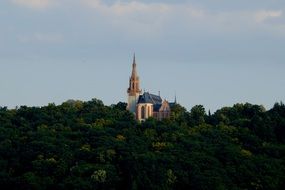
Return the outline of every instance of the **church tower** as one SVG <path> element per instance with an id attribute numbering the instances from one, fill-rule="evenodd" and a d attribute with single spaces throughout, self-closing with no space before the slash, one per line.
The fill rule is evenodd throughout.
<path id="1" fill-rule="evenodd" d="M 136 108 L 139 96 L 141 94 L 139 77 L 137 73 L 136 66 L 136 59 L 134 54 L 132 68 L 132 72 L 131 76 L 129 80 L 129 87 L 127 91 L 128 95 L 128 101 L 127 110 L 128 110 L 133 113 L 136 114 Z"/>

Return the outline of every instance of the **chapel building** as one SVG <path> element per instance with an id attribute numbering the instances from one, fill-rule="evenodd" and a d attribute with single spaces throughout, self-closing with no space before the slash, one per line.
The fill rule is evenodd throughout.
<path id="1" fill-rule="evenodd" d="M 141 93 L 143 92 L 140 88 L 140 81 L 139 77 L 137 73 L 137 66 L 136 62 L 135 55 L 134 55 L 132 67 L 132 71 L 131 76 L 129 80 L 129 87 L 127 91 L 128 95 L 128 101 L 127 110 L 128 110 L 134 114 L 136 119 L 139 121 L 144 121 L 149 118 L 152 117 L 158 120 L 163 120 L 161 119 L 169 118 L 171 113 L 171 107 L 176 103 L 176 99 L 174 103 L 169 103 L 168 101 L 164 100 L 159 96 L 161 95 L 155 95 L 148 92 Z"/>

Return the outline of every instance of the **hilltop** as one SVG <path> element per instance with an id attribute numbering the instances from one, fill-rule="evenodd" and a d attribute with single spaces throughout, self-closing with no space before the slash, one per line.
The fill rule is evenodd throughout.
<path id="1" fill-rule="evenodd" d="M 203 105 L 197 105 L 188 111 L 179 104 L 172 108 L 171 116 L 161 121 L 150 118 L 143 122 L 138 122 L 130 112 L 126 111 L 127 104 L 121 102 L 115 105 L 106 106 L 98 98 L 87 102 L 70 100 L 60 105 L 51 104 L 41 107 L 32 107 L 22 106 L 16 109 L 0 108 L 0 185 L 2 189 L 237 189 L 285 189 L 285 107 L 283 103 L 276 103 L 271 110 L 265 110 L 262 106 L 249 104 L 237 104 L 231 107 L 225 107 L 218 110 L 214 113 L 206 113 Z"/>

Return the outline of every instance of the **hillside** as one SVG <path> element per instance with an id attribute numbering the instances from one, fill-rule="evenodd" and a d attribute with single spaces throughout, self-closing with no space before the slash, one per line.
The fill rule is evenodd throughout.
<path id="1" fill-rule="evenodd" d="M 100 100 L 94 99 L 88 102 L 74 101 L 69 101 L 57 106 L 53 104 L 39 108 L 23 106 L 15 109 L 0 108 L 0 189 L 158 189 L 235 189 L 284 189 L 285 185 L 285 107 L 283 103 L 276 103 L 272 109 L 266 111 L 262 106 L 247 104 L 237 104 L 232 107 L 221 108 L 213 114 L 206 114 L 205 109 L 200 105 L 194 106 L 189 112 L 180 105 L 176 105 L 170 119 L 159 121 L 149 118 L 146 122 L 140 123 L 136 122 L 131 114 L 125 110 L 126 104 L 120 103 L 110 106 L 105 106 Z"/>

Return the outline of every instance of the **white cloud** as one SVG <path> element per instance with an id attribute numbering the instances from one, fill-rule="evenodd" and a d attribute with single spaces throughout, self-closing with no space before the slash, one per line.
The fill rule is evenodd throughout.
<path id="1" fill-rule="evenodd" d="M 118 16 L 122 16 L 127 15 L 138 13 L 154 13 L 152 12 L 163 13 L 169 11 L 171 8 L 171 6 L 167 4 L 161 3 L 146 3 L 135 1 L 127 2 L 117 1 L 112 4 L 108 5 L 104 3 L 100 0 L 82 0 L 83 4 L 96 9 L 98 11 L 105 14 L 114 14 Z"/>
<path id="2" fill-rule="evenodd" d="M 284 17 L 283 16 L 283 11 L 281 10 L 256 10 L 248 11 L 241 10 L 237 11 L 227 12 L 222 12 L 215 14 L 211 15 L 212 18 L 207 17 L 212 20 L 211 22 L 221 26 L 223 31 L 228 31 L 228 29 L 232 32 L 237 32 L 244 31 L 248 32 L 250 30 L 256 32 L 256 30 L 261 30 L 269 32 L 270 31 L 275 31 L 280 30 L 285 31 L 279 26 L 285 25 L 283 24 L 281 19 L 281 22 L 266 22 L 269 20 L 278 19 Z"/>
<path id="3" fill-rule="evenodd" d="M 52 0 L 10 0 L 15 4 L 21 6 L 23 6 L 34 9 L 43 9 L 47 8 L 56 2 Z"/>
<path id="4" fill-rule="evenodd" d="M 205 11 L 201 9 L 194 7 L 189 4 L 185 3 L 172 4 L 161 2 L 154 2 L 148 3 L 141 1 L 123 1 L 117 0 L 110 4 L 108 4 L 101 0 L 81 0 L 82 5 L 89 8 L 94 9 L 95 18 L 106 19 L 107 22 L 118 30 L 118 29 L 127 32 L 129 34 L 144 37 L 148 37 L 152 36 L 156 37 L 168 26 L 178 18 L 178 22 L 184 21 L 186 25 L 190 18 L 204 19 Z"/>
<path id="5" fill-rule="evenodd" d="M 30 35 L 18 35 L 17 38 L 21 43 L 33 43 L 37 42 L 42 43 L 59 43 L 63 41 L 63 36 L 59 34 L 41 33 L 38 32 Z"/>
<path id="6" fill-rule="evenodd" d="M 272 10 L 268 11 L 262 10 L 264 11 L 260 11 L 256 12 L 254 16 L 255 16 L 255 20 L 258 22 L 262 22 L 268 19 L 273 18 L 277 18 L 282 16 L 283 12 L 281 10 L 275 11 Z"/>
<path id="7" fill-rule="evenodd" d="M 44 9 L 56 4 L 62 7 L 78 7 L 78 10 L 81 10 L 80 4 L 85 10 L 87 9 L 91 10 L 91 14 L 89 14 L 95 27 L 100 28 L 106 28 L 106 30 L 114 30 L 118 33 L 128 35 L 144 37 L 147 38 L 151 36 L 156 37 L 166 33 L 165 31 L 173 31 L 173 27 L 179 28 L 177 33 L 182 34 L 192 33 L 195 31 L 230 32 L 238 33 L 238 32 L 246 30 L 256 30 L 259 26 L 266 27 L 270 30 L 276 29 L 284 31 L 280 24 L 276 23 L 270 24 L 266 22 L 269 19 L 278 18 L 283 16 L 283 10 L 274 10 L 258 9 L 249 11 L 241 9 L 233 11 L 219 10 L 213 10 L 209 7 L 203 6 L 194 6 L 188 2 L 179 3 L 153 2 L 117 0 L 107 3 L 103 0 L 10 0 L 17 4 L 35 9 Z M 38 37 L 38 41 L 40 41 L 40 37 Z"/>
<path id="8" fill-rule="evenodd" d="M 89 7 L 95 8 L 96 10 L 106 14 L 112 14 L 118 16 L 123 16 L 140 13 L 151 14 L 160 14 L 158 15 L 165 14 L 163 15 L 169 14 L 175 12 L 180 12 L 181 10 L 188 13 L 190 16 L 199 18 L 204 16 L 204 11 L 205 10 L 196 8 L 186 3 L 177 4 L 161 3 L 147 3 L 136 1 L 124 2 L 119 0 L 114 2 L 115 3 L 109 4 L 103 3 L 103 1 L 101 0 L 81 0 L 81 2 Z"/>
<path id="9" fill-rule="evenodd" d="M 151 2 L 135 1 L 115 0 L 111 3 L 107 4 L 102 0 L 81 0 L 84 6 L 93 9 L 97 18 L 104 18 L 107 23 L 115 27 L 116 31 L 117 30 L 129 33 L 126 35 L 138 35 L 142 37 L 147 37 L 151 36 L 156 37 L 160 36 L 166 33 L 165 31 L 173 31 L 173 27 L 179 28 L 177 33 L 183 35 L 203 31 L 213 31 L 211 32 L 238 34 L 251 31 L 254 32 L 261 30 L 268 32 L 279 33 L 284 33 L 284 23 L 278 22 L 266 22 L 267 20 L 278 19 L 284 16 L 282 9 L 267 9 L 258 8 L 250 10 L 240 9 L 230 10 L 215 10 L 205 6 L 195 6 L 188 2 L 177 3 L 173 4 L 165 2 Z"/>

